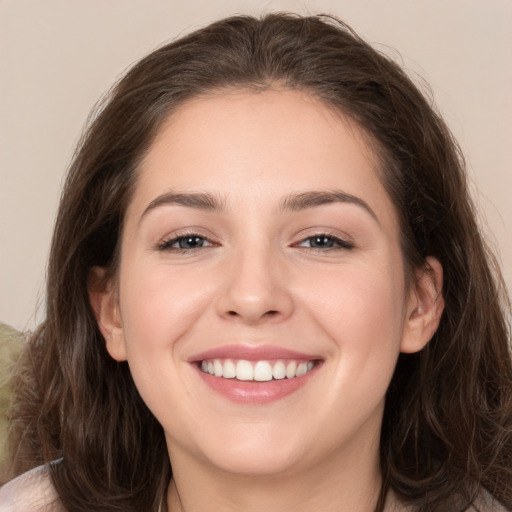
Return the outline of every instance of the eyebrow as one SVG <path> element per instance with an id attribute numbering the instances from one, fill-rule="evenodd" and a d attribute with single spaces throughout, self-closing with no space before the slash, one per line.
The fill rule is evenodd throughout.
<path id="1" fill-rule="evenodd" d="M 377 216 L 370 206 L 362 199 L 358 197 L 340 190 L 332 190 L 330 191 L 312 191 L 301 193 L 293 193 L 284 198 L 281 204 L 282 210 L 288 210 L 295 211 L 312 208 L 334 203 L 344 203 L 353 204 L 363 209 L 372 216 L 372 217 L 379 225 L 380 222 Z"/>
<path id="2" fill-rule="evenodd" d="M 321 206 L 334 203 L 344 203 L 353 204 L 366 210 L 379 225 L 380 223 L 378 217 L 369 205 L 362 199 L 358 197 L 340 190 L 332 190 L 330 191 L 312 191 L 290 194 L 283 199 L 280 206 L 282 210 L 297 211 Z M 208 193 L 181 193 L 170 191 L 159 196 L 150 202 L 144 211 L 141 216 L 140 221 L 151 211 L 161 206 L 176 205 L 208 211 L 215 211 L 220 212 L 225 211 L 225 203 L 223 199 L 216 195 Z"/>
<path id="3" fill-rule="evenodd" d="M 220 197 L 207 193 L 179 193 L 170 191 L 159 196 L 150 202 L 140 217 L 140 221 L 151 211 L 162 206 L 175 205 L 198 209 L 208 211 L 224 211 L 225 209 L 224 201 Z"/>

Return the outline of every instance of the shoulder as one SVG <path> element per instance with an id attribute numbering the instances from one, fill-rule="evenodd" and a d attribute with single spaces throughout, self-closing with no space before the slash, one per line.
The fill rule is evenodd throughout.
<path id="1" fill-rule="evenodd" d="M 46 466 L 40 466 L 23 474 L 11 481 L 7 483 L 0 488 L 0 510 L 3 512 L 65 512 L 63 508 L 59 505 L 58 497 L 51 483 Z"/>

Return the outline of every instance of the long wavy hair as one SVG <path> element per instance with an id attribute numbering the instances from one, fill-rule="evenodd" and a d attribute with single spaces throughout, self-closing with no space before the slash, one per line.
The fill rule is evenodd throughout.
<path id="1" fill-rule="evenodd" d="M 302 17 L 286 14 L 269 14 L 260 19 L 244 16 L 226 18 L 162 47 L 135 65 L 116 85 L 90 121 L 69 170 L 56 223 L 48 269 L 46 319 L 30 339 L 15 375 L 16 401 L 12 411 L 11 447 L 13 475 L 60 458 L 60 463 L 50 465 L 51 478 L 64 507 L 71 512 L 165 510 L 166 490 L 172 474 L 162 429 L 139 396 L 126 363 L 114 361 L 107 352 L 88 299 L 88 280 L 92 266 L 106 267 L 108 277 L 116 274 L 123 218 L 133 190 L 139 164 L 151 145 L 161 124 L 182 102 L 199 95 L 224 88 L 265 89 L 277 83 L 282 87 L 305 91 L 358 122 L 380 162 L 379 174 L 400 216 L 403 252 L 409 269 L 425 267 L 427 256 L 434 256 L 443 264 L 445 309 L 437 332 L 421 353 L 400 355 L 387 395 L 380 445 L 380 463 L 384 484 L 378 509 L 382 509 L 385 491 L 390 489 L 421 512 L 445 510 L 455 495 L 462 511 L 485 491 L 512 509 L 512 372 L 507 315 L 510 306 L 500 274 L 482 239 L 467 190 L 463 159 L 455 140 L 431 104 L 396 63 L 375 50 L 342 22 L 328 16 Z"/>

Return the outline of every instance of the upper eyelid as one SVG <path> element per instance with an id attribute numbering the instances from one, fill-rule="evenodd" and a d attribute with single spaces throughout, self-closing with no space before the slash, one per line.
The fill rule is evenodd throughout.
<path id="1" fill-rule="evenodd" d="M 167 236 L 163 237 L 162 241 L 168 240 L 166 241 L 178 240 L 183 238 L 192 237 L 196 237 L 211 241 L 211 237 L 210 237 L 206 235 L 190 231 L 192 232 L 186 232 Z"/>
<path id="2" fill-rule="evenodd" d="M 353 237 L 346 233 L 333 232 L 332 230 L 317 228 L 312 228 L 312 230 L 310 229 L 301 230 L 296 236 L 297 241 L 302 241 L 310 238 L 323 236 L 331 238 L 338 240 L 342 242 L 354 244 Z"/>
<path id="3" fill-rule="evenodd" d="M 161 237 L 161 241 L 177 239 L 185 237 L 196 236 L 211 241 L 215 238 L 212 234 L 206 233 L 204 229 L 197 227 L 191 227 L 189 228 L 177 229 L 173 230 L 169 233 Z"/>

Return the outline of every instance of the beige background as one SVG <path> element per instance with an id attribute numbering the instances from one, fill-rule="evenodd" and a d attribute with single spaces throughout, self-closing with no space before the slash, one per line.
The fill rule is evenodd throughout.
<path id="1" fill-rule="evenodd" d="M 508 287 L 512 290 L 512 102 L 512 0 L 314 0 L 308 1 L 206 0 L 0 0 L 0 320 L 21 329 L 33 327 L 44 313 L 41 306 L 46 258 L 63 175 L 88 112 L 96 101 L 129 65 L 161 43 L 225 15 L 237 13 L 259 13 L 273 10 L 289 10 L 301 13 L 331 12 L 342 18 L 383 51 L 402 61 L 411 73 L 420 75 L 430 83 L 439 107 L 465 151 L 476 200 L 483 214 L 483 222 L 490 241 L 500 254 Z"/>

